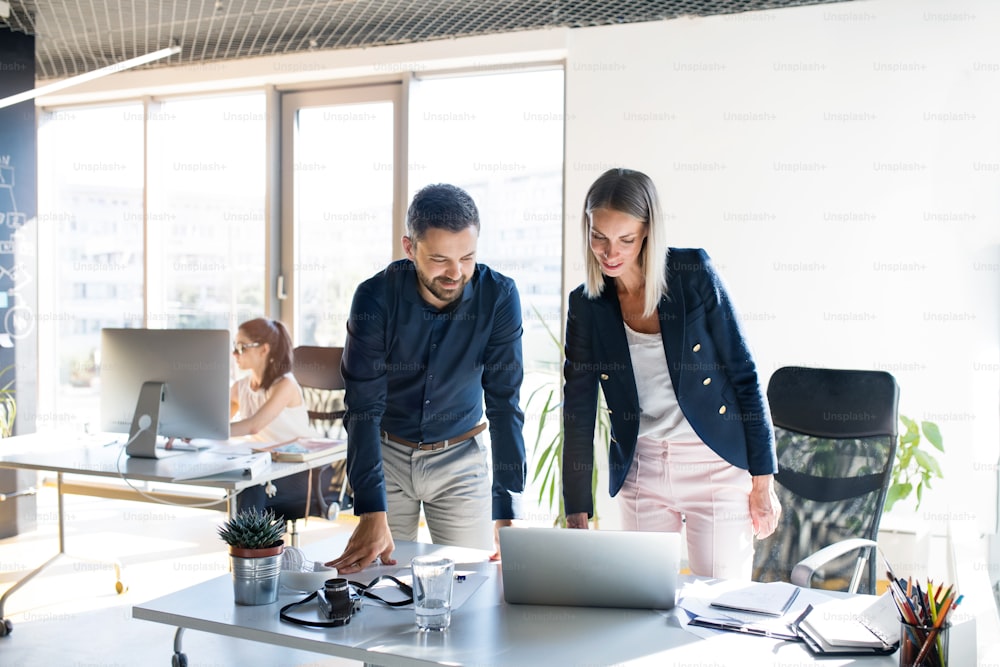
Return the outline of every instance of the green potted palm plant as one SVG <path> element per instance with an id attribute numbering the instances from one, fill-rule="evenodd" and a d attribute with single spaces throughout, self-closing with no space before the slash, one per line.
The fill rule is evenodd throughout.
<path id="1" fill-rule="evenodd" d="M 236 604 L 251 605 L 271 604 L 277 600 L 285 523 L 283 518 L 277 517 L 271 509 L 262 511 L 253 506 L 239 511 L 235 516 L 224 523 L 218 530 L 220 538 L 228 545 L 234 586 L 234 596 Z"/>
<path id="2" fill-rule="evenodd" d="M 531 481 L 539 483 L 538 504 L 547 504 L 550 509 L 557 512 L 553 525 L 566 528 L 566 516 L 561 486 L 562 476 L 562 453 L 564 441 L 564 432 L 561 420 L 562 403 L 559 399 L 562 363 L 564 359 L 562 343 L 537 310 L 533 308 L 538 319 L 559 352 L 559 364 L 555 379 L 533 390 L 525 404 L 526 411 L 530 411 L 541 400 L 542 405 L 538 412 L 538 423 L 532 452 L 537 458 Z M 599 392 L 599 401 L 595 429 L 595 447 L 602 449 L 605 457 L 610 436 L 610 418 L 604 402 L 603 393 Z M 598 468 L 595 464 L 592 480 L 592 495 L 597 498 Z M 554 433 L 545 431 L 551 420 L 557 420 L 557 427 Z M 594 527 L 598 528 L 599 520 L 595 504 L 593 521 Z"/>

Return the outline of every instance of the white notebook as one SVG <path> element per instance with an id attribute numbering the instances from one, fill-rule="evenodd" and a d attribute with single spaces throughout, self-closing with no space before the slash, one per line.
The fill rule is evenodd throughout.
<path id="1" fill-rule="evenodd" d="M 888 592 L 879 597 L 861 596 L 831 600 L 813 608 L 798 625 L 800 634 L 804 632 L 821 645 L 824 652 L 850 652 L 860 648 L 882 649 L 900 642 L 900 623 L 897 610 Z"/>
<path id="2" fill-rule="evenodd" d="M 800 591 L 799 587 L 790 583 L 777 581 L 765 583 L 752 583 L 747 586 L 725 592 L 720 595 L 710 603 L 712 607 L 737 610 L 773 616 L 781 616 L 787 612 L 794 602 Z"/>

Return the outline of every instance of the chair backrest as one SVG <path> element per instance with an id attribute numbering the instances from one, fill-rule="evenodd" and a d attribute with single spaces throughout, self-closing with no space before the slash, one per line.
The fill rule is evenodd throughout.
<path id="1" fill-rule="evenodd" d="M 293 351 L 293 359 L 292 372 L 302 388 L 311 424 L 320 434 L 330 437 L 340 437 L 344 412 L 344 382 L 341 374 L 340 365 L 343 351 L 343 347 L 298 346 Z"/>
<path id="2" fill-rule="evenodd" d="M 898 387 L 891 373 L 880 371 L 784 367 L 776 370 L 769 381 L 767 394 L 775 429 L 779 472 L 775 484 L 783 515 L 775 534 L 756 543 L 753 578 L 758 581 L 788 581 L 793 565 L 822 548 L 848 538 L 877 539 L 878 529 L 895 459 L 898 417 Z M 814 586 L 844 591 L 858 563 L 854 553 L 831 562 L 814 578 Z M 875 592 L 877 556 L 871 555 L 860 583 L 859 592 Z"/>

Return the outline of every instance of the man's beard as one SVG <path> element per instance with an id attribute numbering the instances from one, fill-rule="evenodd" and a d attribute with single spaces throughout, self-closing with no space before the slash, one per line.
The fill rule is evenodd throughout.
<path id="1" fill-rule="evenodd" d="M 468 281 L 467 277 L 462 275 L 455 287 L 450 289 L 443 286 L 440 278 L 430 279 L 415 263 L 416 271 L 419 282 L 432 294 L 438 299 L 446 303 L 452 303 L 458 300 L 461 296 L 464 288 Z"/>

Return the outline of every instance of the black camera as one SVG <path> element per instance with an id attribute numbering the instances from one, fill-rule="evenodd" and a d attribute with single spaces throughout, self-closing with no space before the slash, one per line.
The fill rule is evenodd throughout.
<path id="1" fill-rule="evenodd" d="M 349 623 L 353 614 L 360 610 L 360 597 L 352 589 L 347 579 L 341 578 L 334 578 L 326 581 L 322 590 L 318 591 L 317 597 L 320 611 L 323 617 L 330 621 L 336 626 L 345 625 Z"/>

